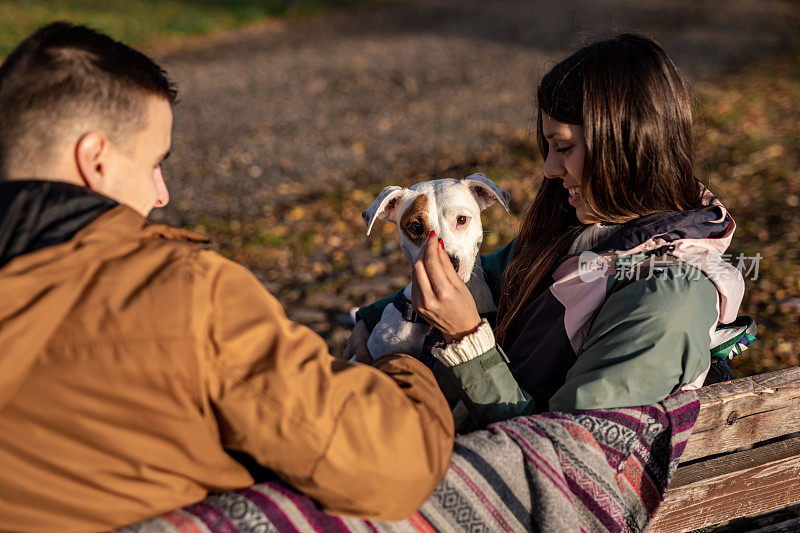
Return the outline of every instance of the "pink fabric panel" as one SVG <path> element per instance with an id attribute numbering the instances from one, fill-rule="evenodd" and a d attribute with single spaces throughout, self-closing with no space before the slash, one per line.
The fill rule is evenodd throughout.
<path id="1" fill-rule="evenodd" d="M 720 323 L 727 323 L 735 320 L 744 294 L 744 281 L 740 271 L 728 262 L 723 260 L 721 256 L 727 249 L 731 241 L 735 228 L 735 223 L 731 218 L 731 223 L 723 236 L 719 238 L 709 239 L 681 239 L 669 242 L 658 235 L 629 250 L 616 253 L 620 255 L 630 255 L 647 252 L 666 246 L 674 246 L 672 254 L 687 263 L 699 269 L 711 279 L 717 290 L 719 298 L 718 305 Z"/>
<path id="2" fill-rule="evenodd" d="M 735 320 L 744 295 L 744 280 L 740 271 L 717 254 L 707 254 L 703 255 L 706 248 L 704 239 L 698 240 L 686 239 L 675 243 L 674 255 L 704 272 L 715 285 L 719 296 L 718 308 L 720 322 L 727 323 Z"/>
<path id="3" fill-rule="evenodd" d="M 589 281 L 581 279 L 578 266 L 579 260 L 578 255 L 570 258 L 561 265 L 554 274 L 555 282 L 549 289 L 557 300 L 565 307 L 564 326 L 571 345 L 576 355 L 580 353 L 580 350 L 588 335 L 590 320 L 594 314 L 604 302 L 606 298 L 606 287 L 608 277 L 614 273 L 614 269 L 609 259 L 609 268 L 596 279 Z"/>

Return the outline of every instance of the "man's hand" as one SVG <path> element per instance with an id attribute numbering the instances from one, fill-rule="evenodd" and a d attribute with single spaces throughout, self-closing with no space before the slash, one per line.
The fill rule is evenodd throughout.
<path id="1" fill-rule="evenodd" d="M 440 240 L 436 239 L 435 233 L 432 232 L 412 268 L 413 283 L 412 290 L 412 302 L 414 310 L 428 322 L 440 330 L 448 343 L 458 340 L 475 331 L 480 324 L 481 320 L 471 293 L 463 281 L 455 271 L 444 250 Z"/>
<path id="2" fill-rule="evenodd" d="M 354 327 L 348 340 L 342 358 L 349 361 L 354 355 L 357 362 L 366 363 L 372 363 L 372 358 L 367 347 L 367 343 L 370 333 L 364 321 L 360 319 Z"/>

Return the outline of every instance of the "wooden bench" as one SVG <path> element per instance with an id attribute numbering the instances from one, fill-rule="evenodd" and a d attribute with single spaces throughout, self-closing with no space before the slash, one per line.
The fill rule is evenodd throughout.
<path id="1" fill-rule="evenodd" d="M 648 529 L 648 533 L 682 532 L 722 523 L 735 518 L 758 515 L 800 503 L 800 366 L 707 386 L 698 391 L 701 403 L 700 413 L 677 472 L 661 508 Z M 784 525 L 783 531 L 800 531 L 800 521 Z"/>

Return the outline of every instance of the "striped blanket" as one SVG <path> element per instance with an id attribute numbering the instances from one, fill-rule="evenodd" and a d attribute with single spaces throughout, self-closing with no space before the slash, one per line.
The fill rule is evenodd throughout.
<path id="1" fill-rule="evenodd" d="M 491 425 L 488 429 L 458 436 L 447 476 L 418 511 L 404 521 L 387 523 L 323 514 L 310 499 L 279 483 L 262 483 L 247 489 L 214 495 L 201 502 L 121 530 L 140 533 L 260 532 L 277 531 L 397 532 L 468 531 L 643 531 L 662 501 L 700 408 L 694 391 L 681 392 L 651 406 L 575 413 L 548 413 L 518 418 Z"/>

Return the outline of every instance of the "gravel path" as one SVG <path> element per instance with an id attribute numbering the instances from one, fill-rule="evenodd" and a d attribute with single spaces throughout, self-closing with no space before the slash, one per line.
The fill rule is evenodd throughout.
<path id="1" fill-rule="evenodd" d="M 304 19 L 277 22 L 210 40 L 199 40 L 188 47 L 158 55 L 181 89 L 181 103 L 176 107 L 173 154 L 165 170 L 174 202 L 153 218 L 186 225 L 208 217 L 248 218 L 306 195 L 341 187 L 375 187 L 389 181 L 408 183 L 420 176 L 438 174 L 450 166 L 468 166 L 499 138 L 526 129 L 532 116 L 531 93 L 545 67 L 588 39 L 606 35 L 610 29 L 634 29 L 657 37 L 696 82 L 709 82 L 732 71 L 795 46 L 800 25 L 800 2 L 772 0 L 692 1 L 648 0 L 541 2 L 499 0 L 422 0 L 378 3 Z"/>

